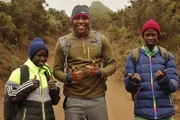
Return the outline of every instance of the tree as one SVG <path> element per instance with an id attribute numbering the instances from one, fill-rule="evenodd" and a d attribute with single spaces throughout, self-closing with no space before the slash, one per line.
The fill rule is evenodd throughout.
<path id="1" fill-rule="evenodd" d="M 3 40 L 7 40 L 9 36 L 11 36 L 13 33 L 15 29 L 15 25 L 12 23 L 12 19 L 11 16 L 8 15 L 2 12 L 0 12 L 0 35 L 3 39 Z M 2 41 L 2 39 L 0 40 Z"/>

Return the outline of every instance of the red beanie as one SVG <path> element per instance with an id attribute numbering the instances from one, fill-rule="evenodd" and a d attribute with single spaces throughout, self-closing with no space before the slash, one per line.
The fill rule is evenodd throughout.
<path id="1" fill-rule="evenodd" d="M 155 20 L 151 19 L 148 21 L 143 25 L 141 33 L 142 33 L 142 38 L 144 33 L 147 29 L 152 29 L 156 30 L 158 34 L 158 39 L 160 35 L 160 26 L 159 25 Z"/>

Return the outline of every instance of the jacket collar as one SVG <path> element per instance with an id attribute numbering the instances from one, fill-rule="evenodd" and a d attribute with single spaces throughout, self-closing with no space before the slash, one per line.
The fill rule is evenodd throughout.
<path id="1" fill-rule="evenodd" d="M 45 65 L 41 68 L 42 67 L 37 67 L 29 58 L 24 64 L 28 66 L 30 70 L 31 70 L 37 73 L 41 72 L 45 72 L 47 69 L 46 65 Z"/>
<path id="2" fill-rule="evenodd" d="M 149 57 L 151 57 L 155 55 L 158 51 L 158 47 L 156 46 L 154 47 L 152 51 L 151 52 L 147 46 L 142 46 L 142 48 L 146 53 Z"/>

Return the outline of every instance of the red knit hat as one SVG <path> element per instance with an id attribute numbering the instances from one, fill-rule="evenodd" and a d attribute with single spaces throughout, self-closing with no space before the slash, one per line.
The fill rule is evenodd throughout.
<path id="1" fill-rule="evenodd" d="M 158 34 L 158 39 L 160 35 L 160 26 L 159 25 L 155 20 L 151 19 L 148 21 L 143 25 L 141 33 L 142 33 L 142 38 L 144 33 L 147 29 L 152 29 L 156 30 Z"/>

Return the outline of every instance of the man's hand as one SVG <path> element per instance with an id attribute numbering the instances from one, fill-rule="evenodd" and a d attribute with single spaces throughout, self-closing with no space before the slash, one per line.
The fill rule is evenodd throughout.
<path id="1" fill-rule="evenodd" d="M 37 79 L 36 75 L 35 75 L 32 81 L 33 81 L 34 87 L 35 89 L 39 88 L 40 84 L 40 81 L 38 80 Z"/>
<path id="2" fill-rule="evenodd" d="M 133 82 L 138 84 L 141 80 L 140 75 L 137 73 L 134 74 L 134 77 L 133 75 L 129 73 L 128 76 L 130 76 L 130 80 Z"/>
<path id="3" fill-rule="evenodd" d="M 72 81 L 78 81 L 82 79 L 83 77 L 83 72 L 79 70 L 74 67 L 73 67 L 70 73 L 70 78 L 71 76 Z"/>
<path id="4" fill-rule="evenodd" d="M 167 70 L 166 68 L 163 72 L 159 70 L 156 72 L 156 78 L 159 82 L 166 74 Z"/>
<path id="5" fill-rule="evenodd" d="M 91 76 L 97 76 L 99 68 L 97 66 L 94 60 L 92 63 L 92 65 L 89 65 L 85 66 L 85 69 L 88 75 Z"/>

